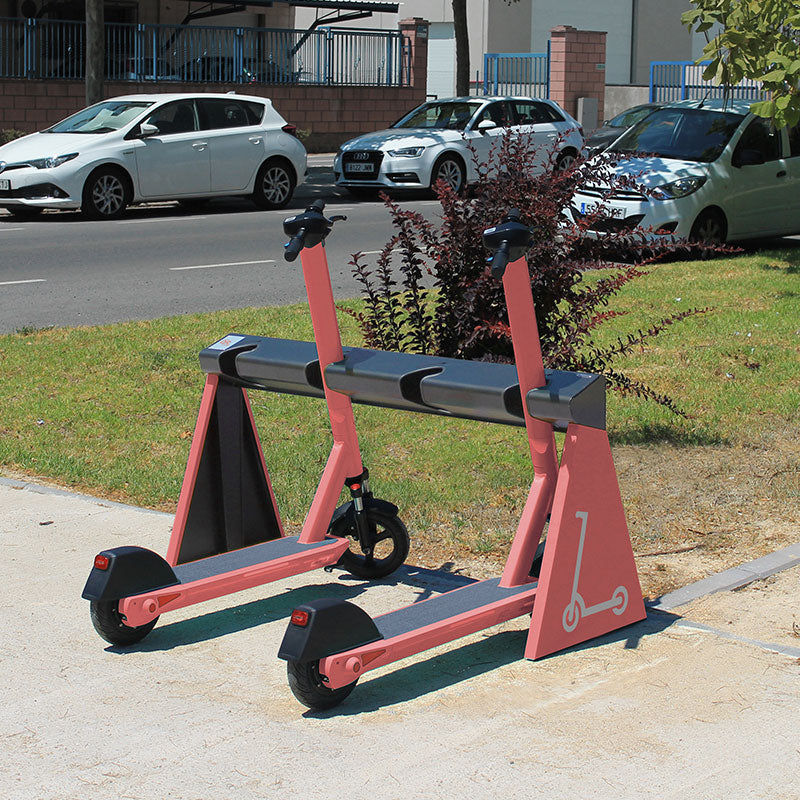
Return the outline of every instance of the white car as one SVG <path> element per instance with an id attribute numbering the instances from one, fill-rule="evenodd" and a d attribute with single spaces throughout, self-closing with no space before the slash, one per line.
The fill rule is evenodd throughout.
<path id="1" fill-rule="evenodd" d="M 427 102 L 414 109 L 388 129 L 360 136 L 342 145 L 334 160 L 335 182 L 355 194 L 367 194 L 382 189 L 430 189 L 441 179 L 457 191 L 477 179 L 476 169 L 470 147 L 474 148 L 480 163 L 485 164 L 493 145 L 509 128 L 513 134 L 530 136 L 537 151 L 538 166 L 543 169 L 554 146 L 558 148 L 555 165 L 562 169 L 573 162 L 583 146 L 583 133 L 578 122 L 552 101 L 527 97 L 491 97 L 460 97 Z"/>
<path id="2" fill-rule="evenodd" d="M 800 230 L 800 126 L 776 131 L 768 121 L 749 114 L 749 104 L 741 101 L 684 101 L 663 107 L 636 124 L 610 145 L 607 152 L 622 158 L 613 169 L 616 174 L 632 178 L 644 191 L 629 187 L 610 192 L 607 186 L 582 186 L 574 196 L 571 211 L 577 221 L 601 208 L 603 213 L 592 220 L 589 226 L 596 231 L 651 229 L 647 237 L 669 236 L 705 242 L 726 242 L 756 237 L 798 234 Z"/>
<path id="3" fill-rule="evenodd" d="M 81 209 L 89 218 L 112 219 L 121 216 L 129 204 L 157 200 L 178 200 L 190 206 L 211 197 L 248 195 L 259 208 L 284 208 L 306 173 L 307 153 L 291 126 L 275 111 L 269 99 L 244 94 L 138 94 L 113 98 L 88 107 L 45 130 L 20 138 L 0 147 L 0 205 L 16 216 L 33 216 L 45 208 Z"/>

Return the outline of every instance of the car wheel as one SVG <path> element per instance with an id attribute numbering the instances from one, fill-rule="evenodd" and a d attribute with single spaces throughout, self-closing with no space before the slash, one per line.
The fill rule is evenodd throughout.
<path id="1" fill-rule="evenodd" d="M 128 188 L 128 182 L 122 171 L 111 167 L 102 167 L 91 174 L 84 185 L 81 208 L 84 214 L 91 219 L 115 219 L 122 215 L 130 201 L 130 192 Z"/>
<path id="2" fill-rule="evenodd" d="M 442 180 L 456 193 L 460 192 L 464 187 L 465 176 L 462 162 L 457 157 L 444 155 L 436 161 L 432 170 L 430 187 L 432 191 L 435 190 L 435 186 L 438 181 Z"/>
<path id="3" fill-rule="evenodd" d="M 689 239 L 694 242 L 712 244 L 722 244 L 726 241 L 727 235 L 727 225 L 724 215 L 719 211 L 715 209 L 706 209 L 696 219 L 690 233 Z"/>
<path id="4" fill-rule="evenodd" d="M 576 160 L 576 155 L 570 151 L 562 151 L 557 158 L 554 167 L 554 172 L 562 172 L 572 167 Z"/>
<path id="5" fill-rule="evenodd" d="M 256 206 L 263 209 L 279 209 L 285 207 L 291 199 L 295 186 L 295 179 L 293 169 L 285 160 L 275 158 L 265 162 L 259 170 L 256 180 L 252 199 Z"/>

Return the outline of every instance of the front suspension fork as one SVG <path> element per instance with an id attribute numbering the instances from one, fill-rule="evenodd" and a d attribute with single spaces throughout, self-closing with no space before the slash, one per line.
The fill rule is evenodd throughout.
<path id="1" fill-rule="evenodd" d="M 344 480 L 349 489 L 353 503 L 355 527 L 361 549 L 365 556 L 372 556 L 375 543 L 375 534 L 373 528 L 370 524 L 367 509 L 373 497 L 369 487 L 369 471 L 365 468 L 361 475 L 354 478 Z"/>

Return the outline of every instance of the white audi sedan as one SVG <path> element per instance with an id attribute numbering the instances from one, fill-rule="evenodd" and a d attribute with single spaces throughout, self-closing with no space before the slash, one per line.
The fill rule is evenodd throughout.
<path id="1" fill-rule="evenodd" d="M 800 125 L 778 130 L 769 121 L 749 114 L 749 103 L 741 101 L 680 101 L 657 110 L 625 132 L 606 151 L 618 160 L 612 170 L 628 182 L 627 186 L 584 185 L 574 194 L 571 210 L 575 221 L 587 218 L 590 229 L 599 234 L 609 231 L 642 231 L 647 238 L 666 236 L 713 243 L 800 233 Z"/>
<path id="2" fill-rule="evenodd" d="M 583 133 L 578 122 L 552 101 L 525 97 L 461 97 L 427 102 L 412 110 L 388 129 L 360 136 L 342 145 L 333 161 L 336 184 L 357 195 L 367 195 L 378 190 L 430 189 L 441 179 L 458 191 L 477 178 L 473 148 L 480 164 L 485 164 L 491 151 L 505 131 L 510 130 L 512 134 L 529 136 L 536 149 L 537 166 L 543 170 L 554 147 L 558 149 L 554 163 L 559 170 L 572 163 L 583 146 Z"/>
<path id="3" fill-rule="evenodd" d="M 274 109 L 269 99 L 242 94 L 203 94 L 138 94 L 113 98 L 88 107 L 45 130 L 20 138 L 0 147 L 0 205 L 17 217 L 34 216 L 46 208 L 80 209 L 91 219 L 113 219 L 122 215 L 130 203 L 172 199 L 193 207 L 212 197 L 245 195 L 262 209 L 284 208 L 306 173 L 307 155 L 293 128 Z"/>

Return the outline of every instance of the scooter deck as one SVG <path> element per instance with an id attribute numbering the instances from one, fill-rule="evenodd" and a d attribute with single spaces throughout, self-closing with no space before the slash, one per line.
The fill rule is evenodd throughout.
<path id="1" fill-rule="evenodd" d="M 391 639 L 431 625 L 439 624 L 446 620 L 513 597 L 535 589 L 537 584 L 533 583 L 508 588 L 499 586 L 500 577 L 474 583 L 374 618 L 374 622 L 384 639 Z"/>
<path id="2" fill-rule="evenodd" d="M 277 538 L 263 543 L 223 553 L 172 567 L 174 572 L 182 585 L 260 564 L 307 553 L 316 548 L 323 548 L 340 540 L 329 537 L 319 542 L 308 544 L 298 544 L 298 536 Z"/>

